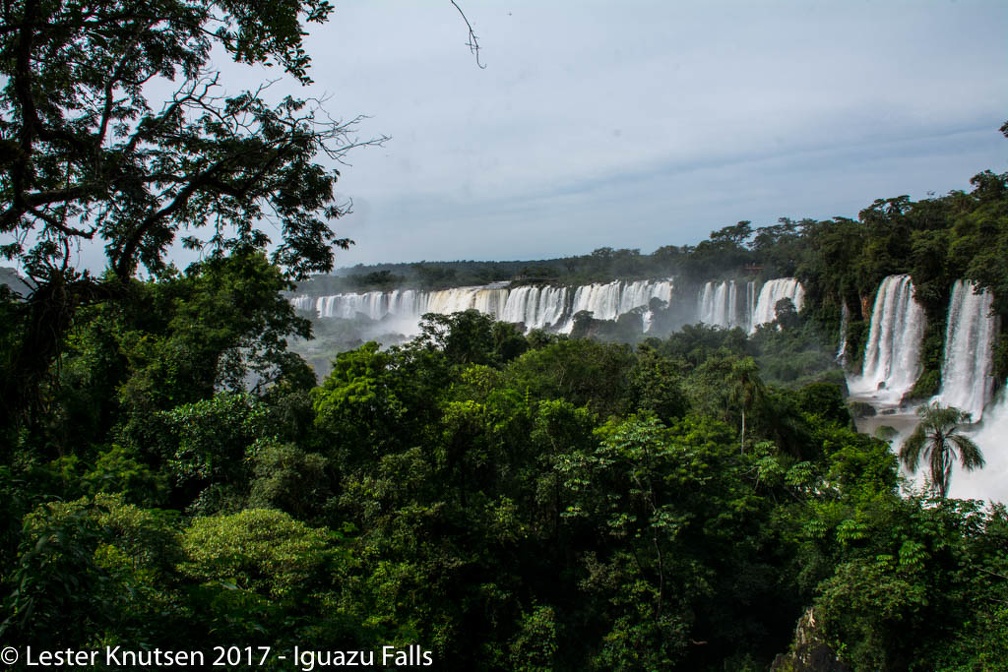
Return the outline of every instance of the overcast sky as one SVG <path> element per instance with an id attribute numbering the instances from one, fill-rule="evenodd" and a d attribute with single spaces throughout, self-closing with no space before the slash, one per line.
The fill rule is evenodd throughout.
<path id="1" fill-rule="evenodd" d="M 326 109 L 336 117 L 369 116 L 360 127 L 361 137 L 392 136 L 384 147 L 355 150 L 342 174 L 340 193 L 354 202 L 354 213 L 339 224 L 339 232 L 357 241 L 351 251 L 338 254 L 338 266 L 387 261 L 543 258 L 587 253 L 598 247 L 638 248 L 646 254 L 665 244 L 694 244 L 714 230 L 746 218 L 761 227 L 782 218 L 853 216 L 876 198 L 907 194 L 916 199 L 969 187 L 968 178 L 984 169 L 1008 171 L 1008 141 L 997 130 L 1008 117 L 1008 3 L 1003 0 L 819 1 L 672 1 L 574 2 L 458 0 L 480 39 L 482 70 L 468 52 L 466 24 L 450 1 L 338 0 L 330 23 L 313 29 L 308 45 L 314 61 L 312 95 L 327 98 Z"/>

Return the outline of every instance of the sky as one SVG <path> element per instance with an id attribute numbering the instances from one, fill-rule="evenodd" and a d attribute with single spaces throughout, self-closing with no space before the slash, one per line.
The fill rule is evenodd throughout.
<path id="1" fill-rule="evenodd" d="M 998 130 L 1008 118 L 1008 3 L 1003 0 L 594 0 L 457 0 L 480 40 L 480 65 L 469 51 L 467 24 L 450 0 L 333 0 L 336 8 L 328 24 L 311 26 L 306 43 L 314 84 L 305 89 L 279 71 L 235 65 L 219 52 L 223 96 L 276 79 L 267 94 L 318 98 L 331 118 L 350 120 L 360 116 L 358 140 L 389 136 L 381 147 L 356 147 L 340 167 L 339 198 L 352 205 L 352 213 L 334 223 L 338 235 L 356 241 L 349 251 L 336 250 L 336 267 L 375 263 L 449 260 L 530 260 L 587 254 L 600 247 L 638 249 L 647 254 L 662 246 L 695 244 L 716 230 L 746 219 L 761 227 L 785 218 L 853 217 L 876 199 L 907 195 L 917 199 L 970 188 L 969 178 L 983 170 L 1008 172 L 1008 140 Z M 78 250 L 81 264 L 99 272 L 106 262 L 100 244 Z M 181 267 L 189 262 L 176 246 L 173 256 Z"/>
<path id="2" fill-rule="evenodd" d="M 916 199 L 969 187 L 969 178 L 982 170 L 1008 171 L 1008 140 L 997 130 L 1008 117 L 1008 4 L 1000 0 L 845 1 L 563 2 L 458 0 L 479 38 L 481 69 L 468 50 L 466 24 L 450 1 L 338 0 L 330 22 L 312 29 L 307 43 L 315 84 L 299 94 L 322 98 L 330 115 L 344 119 L 366 116 L 357 127 L 360 139 L 391 136 L 383 146 L 354 149 L 341 169 L 340 196 L 353 201 L 353 213 L 337 223 L 338 232 L 355 240 L 353 249 L 337 254 L 337 266 L 385 262 L 534 259 L 585 254 L 603 246 L 651 251 L 663 245 L 695 244 L 714 230 L 744 219 L 762 227 L 783 218 L 854 216 L 875 199 L 907 194 Z"/>

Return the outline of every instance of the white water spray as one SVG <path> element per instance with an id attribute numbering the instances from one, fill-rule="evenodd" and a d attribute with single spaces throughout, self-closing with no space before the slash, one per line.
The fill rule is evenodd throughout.
<path id="1" fill-rule="evenodd" d="M 885 404 L 896 405 L 912 387 L 920 373 L 920 353 L 925 327 L 925 312 L 913 298 L 913 285 L 909 275 L 885 277 L 878 290 L 873 309 L 863 365 L 862 374 L 848 378 L 848 387 L 853 395 L 877 400 Z"/>
<path id="2" fill-rule="evenodd" d="M 776 318 L 776 305 L 778 301 L 786 298 L 791 300 L 797 312 L 802 309 L 804 300 L 804 288 L 796 278 L 780 278 L 767 281 L 762 287 L 754 307 L 750 324 L 750 330 L 754 331 L 760 325 L 774 322 Z"/>
<path id="3" fill-rule="evenodd" d="M 298 309 L 315 312 L 319 318 L 355 319 L 362 316 L 373 321 L 394 319 L 405 332 L 417 333 L 419 319 L 426 313 L 450 314 L 473 308 L 502 321 L 524 324 L 527 330 L 539 328 L 568 333 L 573 329 L 573 315 L 581 311 L 590 312 L 596 320 L 613 320 L 636 309 L 647 309 L 652 299 L 672 302 L 673 280 L 646 281 L 598 283 L 573 288 L 548 286 L 522 286 L 510 288 L 498 284 L 472 287 L 461 287 L 435 291 L 399 290 L 388 292 L 345 293 L 319 297 L 298 296 L 291 299 Z M 650 324 L 649 315 L 644 315 L 644 325 Z"/>
<path id="4" fill-rule="evenodd" d="M 954 284 L 950 299 L 945 342 L 945 351 L 942 372 L 942 389 L 935 399 L 944 406 L 953 406 L 970 413 L 974 422 L 981 420 L 985 405 L 990 401 L 993 389 L 992 364 L 992 351 L 998 328 L 998 321 L 991 313 L 994 297 L 987 289 L 977 293 L 972 282 L 960 280 Z"/>

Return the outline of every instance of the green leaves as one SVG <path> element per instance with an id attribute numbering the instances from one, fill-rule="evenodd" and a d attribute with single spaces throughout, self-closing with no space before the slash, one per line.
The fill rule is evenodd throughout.
<path id="1" fill-rule="evenodd" d="M 900 446 L 899 459 L 910 472 L 915 473 L 922 460 L 926 460 L 928 464 L 929 480 L 943 499 L 947 495 L 953 463 L 958 460 L 964 469 L 971 471 L 984 466 L 984 459 L 979 447 L 969 438 L 961 433 L 960 426 L 969 421 L 969 414 L 952 407 L 942 407 L 936 402 L 918 408 L 921 420 L 912 433 Z"/>
<path id="2" fill-rule="evenodd" d="M 210 228 L 212 250 L 263 249 L 268 240 L 259 222 L 275 217 L 284 234 L 274 258 L 298 275 L 332 268 L 331 245 L 346 246 L 350 242 L 335 237 L 327 221 L 341 213 L 333 191 L 338 173 L 315 162 L 319 154 L 337 158 L 356 142 L 349 136 L 353 124 L 317 120 L 314 108 L 290 97 L 270 106 L 259 90 L 220 99 L 217 75 L 208 70 L 211 49 L 218 42 L 241 63 L 277 63 L 301 83 L 310 82 L 301 21 L 325 22 L 333 7 L 323 0 L 263 4 L 243 1 L 166 0 L 154 4 L 129 0 L 92 6 L 69 0 L 61 3 L 13 3 L 6 16 L 8 27 L 0 37 L 6 93 L 0 114 L 10 138 L 17 138 L 20 149 L 11 165 L 10 179 L 0 181 L 5 209 L 0 215 L 0 231 L 37 231 L 39 243 L 23 256 L 37 278 L 64 258 L 65 242 L 83 239 L 102 240 L 119 278 L 130 277 L 140 263 L 154 273 L 164 270 L 164 254 L 182 229 Z M 149 101 L 143 84 L 160 80 L 178 88 L 164 101 Z"/>
<path id="3" fill-rule="evenodd" d="M 100 495 L 93 498 L 41 506 L 25 517 L 23 534 L 12 579 L 13 590 L 6 602 L 8 617 L 0 628 L 0 634 L 15 641 L 44 646 L 95 646 L 103 642 L 161 642 L 182 610 L 173 589 L 173 564 L 178 557 L 175 516 L 169 513 L 143 510 L 123 503 L 119 497 Z"/>
<path id="4" fill-rule="evenodd" d="M 178 439 L 169 462 L 181 483 L 191 479 L 214 482 L 238 480 L 246 449 L 265 429 L 266 409 L 247 395 L 219 394 L 207 400 L 177 407 L 164 415 L 166 428 Z"/>
<path id="5" fill-rule="evenodd" d="M 18 0 L 5 5 L 0 41 L 0 153 L 4 158 L 0 186 L 0 236 L 17 243 L 3 245 L 0 254 L 16 263 L 34 280 L 28 331 L 13 352 L 0 385 L 0 420 L 6 426 L 35 410 L 47 370 L 59 354 L 77 307 L 95 303 L 128 304 L 130 280 L 143 269 L 150 277 L 163 278 L 173 274 L 167 255 L 177 241 L 208 259 L 265 255 L 268 247 L 277 275 L 297 279 L 333 269 L 334 248 L 346 248 L 353 242 L 336 234 L 331 223 L 347 210 L 334 193 L 339 173 L 330 165 L 361 144 L 354 133 L 357 120 L 335 121 L 315 104 L 292 97 L 272 100 L 264 87 L 223 97 L 227 85 L 211 63 L 211 51 L 219 44 L 241 63 L 279 64 L 300 83 L 309 83 L 302 22 L 324 22 L 333 8 L 323 0 L 260 3 L 241 0 L 122 0 L 103 2 Z M 283 330 L 225 346 L 251 350 L 252 372 L 258 363 L 281 368 L 295 364 L 277 353 Z M 200 347 L 176 342 L 176 353 L 164 353 L 138 339 L 131 355 L 152 359 L 162 355 L 180 365 L 203 354 Z M 109 274 L 100 280 L 79 268 L 79 257 L 71 253 L 83 244 L 104 251 Z M 233 388 L 242 380 L 241 354 L 231 353 L 226 362 L 224 384 Z M 135 381 L 146 395 L 156 394 L 159 380 Z M 271 282 L 250 283 L 252 299 Z M 222 315 L 240 322 L 235 310 Z"/>
<path id="6" fill-rule="evenodd" d="M 240 589 L 279 599 L 297 598 L 304 599 L 315 589 L 328 565 L 335 557 L 336 552 L 331 546 L 331 535 L 325 531 L 311 528 L 280 511 L 261 509 L 248 509 L 232 515 L 198 518 L 183 534 L 181 546 L 187 558 L 181 565 L 182 572 L 193 579 L 225 585 L 231 584 Z"/>

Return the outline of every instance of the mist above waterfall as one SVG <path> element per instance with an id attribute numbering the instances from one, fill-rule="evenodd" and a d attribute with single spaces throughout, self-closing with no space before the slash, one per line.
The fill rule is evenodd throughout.
<path id="1" fill-rule="evenodd" d="M 1000 400 L 988 408 L 980 429 L 972 437 L 983 452 L 986 462 L 984 469 L 978 471 L 965 473 L 961 472 L 955 475 L 951 487 L 951 496 L 957 497 L 980 498 L 1004 502 L 1008 500 L 1008 395 L 1002 395 Z"/>

